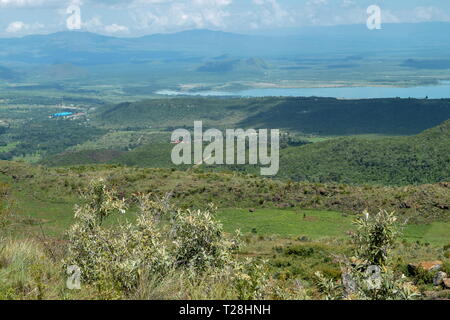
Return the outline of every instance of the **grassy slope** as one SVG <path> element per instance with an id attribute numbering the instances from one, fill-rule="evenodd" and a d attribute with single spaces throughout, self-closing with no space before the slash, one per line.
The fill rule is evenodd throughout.
<path id="1" fill-rule="evenodd" d="M 301 184 L 277 182 L 247 175 L 232 173 L 213 173 L 196 170 L 189 172 L 173 171 L 169 169 L 145 169 L 109 166 L 87 166 L 51 169 L 8 162 L 1 162 L 0 182 L 7 183 L 11 189 L 18 220 L 26 223 L 28 229 L 40 232 L 38 227 L 41 223 L 45 231 L 53 235 L 61 234 L 71 224 L 73 204 L 79 202 L 78 191 L 86 186 L 90 179 L 104 177 L 126 197 L 132 199 L 135 192 L 147 192 L 161 196 L 173 190 L 173 201 L 183 207 L 202 207 L 213 201 L 222 209 L 220 216 L 229 231 L 236 228 L 241 228 L 246 232 L 256 229 L 264 234 L 276 233 L 282 235 L 334 236 L 346 231 L 352 217 L 345 217 L 340 213 L 353 214 L 361 213 L 366 207 L 374 211 L 383 208 L 396 211 L 400 214 L 424 225 L 433 223 L 430 228 L 418 227 L 410 231 L 411 238 L 417 237 L 440 243 L 447 238 L 441 234 L 446 225 L 440 225 L 438 221 L 448 221 L 449 215 L 450 191 L 447 184 L 404 187 L 399 188 L 379 187 L 359 187 L 305 183 Z M 306 212 L 307 221 L 311 223 L 310 227 L 302 226 L 304 210 L 315 210 Z M 256 208 L 256 214 L 249 214 L 248 210 L 235 208 Z"/>
<path id="2" fill-rule="evenodd" d="M 285 237 L 306 237 L 307 239 L 318 240 L 331 237 L 336 238 L 345 238 L 348 232 L 353 229 L 352 221 L 355 217 L 336 212 L 319 210 L 259 209 L 252 213 L 245 209 L 224 209 L 219 212 L 218 218 L 224 225 L 225 231 L 232 232 L 238 229 L 244 233 L 252 233 L 264 236 L 277 235 Z M 405 226 L 403 239 L 410 241 L 428 242 L 434 245 L 444 245 L 450 242 L 450 237 L 448 231 L 450 228 L 450 222 L 434 222 L 429 224 L 422 224 L 418 225 L 412 224 Z"/>
<path id="3" fill-rule="evenodd" d="M 65 242 L 62 236 L 72 222 L 72 206 L 80 201 L 76 193 L 92 178 L 104 177 L 127 197 L 138 191 L 161 195 L 170 190 L 174 190 L 174 201 L 184 207 L 201 206 L 213 201 L 221 207 L 217 217 L 224 225 L 226 231 L 231 232 L 239 228 L 245 233 L 243 239 L 246 245 L 238 254 L 242 257 L 256 257 L 266 259 L 270 275 L 284 286 L 301 283 L 314 298 L 320 298 L 315 288 L 314 274 L 317 270 L 337 280 L 341 278 L 341 266 L 332 258 L 337 255 L 350 254 L 347 232 L 352 229 L 351 221 L 355 217 L 341 212 L 346 211 L 358 213 L 366 206 L 370 208 L 387 207 L 408 215 L 418 210 L 426 213 L 430 223 L 406 225 L 404 241 L 398 244 L 392 254 L 396 270 L 404 273 L 409 262 L 440 259 L 448 264 L 448 257 L 442 247 L 450 241 L 448 232 L 450 223 L 437 219 L 450 216 L 448 209 L 433 210 L 438 203 L 449 203 L 450 192 L 448 184 L 398 188 L 376 187 L 354 187 L 330 185 L 282 183 L 234 173 L 209 173 L 198 170 L 187 172 L 157 169 L 146 169 L 106 166 L 82 166 L 69 169 L 61 168 L 52 169 L 9 162 L 0 162 L 0 181 L 9 184 L 11 200 L 17 200 L 13 208 L 13 224 L 2 230 L 2 234 L 12 233 L 7 243 L 7 250 L 0 250 L 2 261 L 15 261 L 1 269 L 0 299 L 35 298 L 36 292 L 39 299 L 99 299 L 98 293 L 94 289 L 83 286 L 81 291 L 65 290 L 66 277 L 62 275 L 60 262 L 65 252 Z M 43 290 L 35 287 L 37 262 L 41 263 L 45 272 Z M 110 218 L 106 223 L 115 225 L 134 218 L 134 210 L 129 210 L 128 215 Z M 169 285 L 167 298 L 173 297 L 175 290 Z M 437 290 L 426 283 L 420 290 Z M 295 206 L 282 209 L 290 201 Z M 405 204 L 412 205 L 414 209 L 405 208 Z M 165 298 L 157 293 L 151 297 Z M 19 282 L 12 281 L 19 277 L 23 280 Z M 350 204 L 352 210 L 343 210 Z M 22 258 L 26 263 L 16 264 Z M 260 203 L 260 199 L 266 199 L 266 203 Z M 16 259 L 11 260 L 11 251 Z M 443 291 L 444 298 L 449 296 Z M 24 290 L 24 283 L 29 290 Z"/>

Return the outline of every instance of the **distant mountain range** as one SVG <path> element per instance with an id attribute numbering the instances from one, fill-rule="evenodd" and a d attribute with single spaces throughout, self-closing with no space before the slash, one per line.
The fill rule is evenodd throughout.
<path id="1" fill-rule="evenodd" d="M 450 31 L 450 23 L 420 23 L 418 24 L 384 24 L 382 30 L 370 31 L 363 25 L 357 25 L 326 27 L 310 27 L 290 31 L 288 35 L 246 35 L 206 30 L 193 30 L 170 34 L 157 34 L 136 38 L 117 38 L 85 32 L 61 32 L 45 35 L 33 35 L 20 38 L 6 38 L 0 39 L 2 50 L 0 54 L 0 63 L 53 64 L 71 63 L 77 65 L 86 65 L 142 62 L 160 59 L 166 60 L 199 57 L 213 57 L 223 55 L 229 55 L 241 58 L 259 57 L 264 58 L 277 58 L 332 55 L 386 54 L 386 52 L 429 52 L 437 57 L 450 54 L 450 43 L 447 38 Z"/>

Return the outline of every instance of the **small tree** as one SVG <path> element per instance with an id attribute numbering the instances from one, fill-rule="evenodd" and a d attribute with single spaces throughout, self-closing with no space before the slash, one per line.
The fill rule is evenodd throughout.
<path id="1" fill-rule="evenodd" d="M 377 214 L 372 216 L 366 211 L 362 217 L 353 222 L 356 226 L 357 230 L 352 236 L 352 243 L 353 241 L 355 255 L 357 259 L 362 260 L 368 265 L 373 265 L 381 267 L 385 265 L 390 252 L 394 246 L 399 233 L 399 228 L 397 223 L 397 219 L 394 212 L 390 213 L 386 211 L 381 211 Z"/>
<path id="2" fill-rule="evenodd" d="M 364 212 L 363 217 L 357 219 L 354 223 L 356 226 L 356 231 L 352 236 L 352 240 L 354 256 L 351 259 L 345 258 L 341 261 L 343 272 L 342 283 L 338 284 L 324 277 L 319 271 L 316 276 L 319 289 L 326 294 L 327 299 L 343 299 L 382 300 L 407 300 L 412 299 L 418 296 L 417 289 L 408 281 L 404 275 L 397 275 L 390 266 L 389 261 L 390 253 L 395 244 L 396 239 L 399 234 L 399 230 L 395 214 L 381 211 L 377 214 L 371 217 L 368 212 Z"/>

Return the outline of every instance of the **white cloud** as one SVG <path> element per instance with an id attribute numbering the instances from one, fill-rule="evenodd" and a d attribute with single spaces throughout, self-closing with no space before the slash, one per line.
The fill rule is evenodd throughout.
<path id="1" fill-rule="evenodd" d="M 271 26 L 285 26 L 293 23 L 296 19 L 290 13 L 281 6 L 277 0 L 253 0 L 253 3 L 257 6 L 256 10 L 255 10 L 250 13 L 250 17 L 252 21 L 252 28 L 255 28 Z"/>
<path id="2" fill-rule="evenodd" d="M 307 2 L 307 5 L 326 5 L 328 4 L 328 0 L 311 0 Z"/>
<path id="3" fill-rule="evenodd" d="M 8 9 L 13 13 L 9 21 L 16 21 L 7 28 L 9 33 L 28 33 L 39 26 L 33 23 L 40 20 L 46 25 L 40 32 L 52 32 L 65 29 L 68 16 L 66 10 L 70 3 L 81 6 L 82 29 L 93 32 L 119 34 L 140 35 L 161 32 L 173 32 L 196 28 L 203 28 L 236 32 L 244 32 L 257 29 L 266 30 L 281 27 L 298 27 L 308 25 L 366 24 L 367 16 L 367 5 L 372 0 L 206 0 L 0 0 L 0 6 L 3 16 L 8 16 Z M 444 4 L 442 0 L 428 0 L 427 5 L 416 6 L 406 0 L 399 0 L 394 4 L 385 2 L 382 6 L 382 23 L 401 22 L 450 21 L 450 5 Z"/>
<path id="4" fill-rule="evenodd" d="M 125 26 L 116 24 L 111 24 L 113 25 L 108 25 L 104 27 L 104 30 L 108 33 L 127 33 L 129 32 L 129 28 Z"/>
<path id="5" fill-rule="evenodd" d="M 0 0 L 0 7 L 33 7 L 47 5 L 54 5 L 62 2 L 58 0 Z"/>
<path id="6" fill-rule="evenodd" d="M 446 13 L 440 9 L 434 6 L 419 6 L 414 9 L 414 13 L 416 21 L 433 21 L 437 20 L 442 21 L 450 21 L 450 15 Z"/>
<path id="7" fill-rule="evenodd" d="M 10 23 L 7 27 L 5 31 L 9 33 L 20 33 L 27 32 L 31 31 L 31 32 L 35 31 L 44 27 L 44 25 L 37 23 L 31 24 L 27 24 L 22 21 L 15 21 Z"/>
<path id="8" fill-rule="evenodd" d="M 227 19 L 231 14 L 228 8 L 233 2 L 232 0 L 200 0 L 184 1 L 162 0 L 135 0 L 130 7 L 132 16 L 135 23 L 135 28 L 140 29 L 146 29 L 155 32 L 160 32 L 175 31 L 183 29 L 196 28 L 205 28 L 218 29 L 227 27 Z M 154 4 L 151 6 L 144 6 L 149 4 Z"/>
<path id="9" fill-rule="evenodd" d="M 356 2 L 353 0 L 342 0 L 341 4 L 340 5 L 341 7 L 346 8 L 354 6 L 356 6 Z"/>
<path id="10" fill-rule="evenodd" d="M 100 17 L 98 16 L 96 16 L 86 21 L 83 21 L 82 24 L 82 28 L 86 29 L 90 31 L 99 31 L 103 26 L 103 24 Z"/>
<path id="11" fill-rule="evenodd" d="M 15 33 L 20 31 L 24 29 L 25 27 L 25 23 L 21 21 L 16 21 L 11 23 L 10 23 L 6 29 L 7 32 L 10 33 Z"/>

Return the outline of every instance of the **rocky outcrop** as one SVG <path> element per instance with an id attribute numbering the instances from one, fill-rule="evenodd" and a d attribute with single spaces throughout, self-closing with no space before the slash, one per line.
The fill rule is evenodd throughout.
<path id="1" fill-rule="evenodd" d="M 442 284 L 444 280 L 445 279 L 447 278 L 447 274 L 444 272 L 440 271 L 436 273 L 433 279 L 433 284 L 436 286 L 438 286 Z"/>

